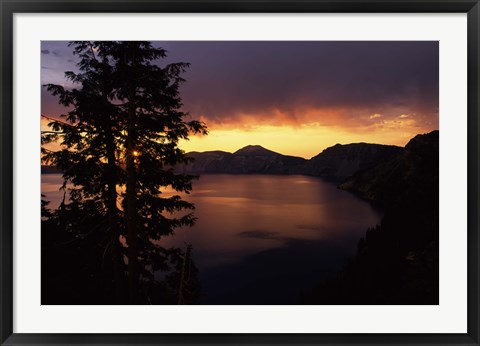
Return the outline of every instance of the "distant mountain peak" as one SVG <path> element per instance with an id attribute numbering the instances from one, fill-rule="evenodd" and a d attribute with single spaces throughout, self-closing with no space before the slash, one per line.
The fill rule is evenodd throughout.
<path id="1" fill-rule="evenodd" d="M 248 145 L 234 152 L 234 155 L 245 155 L 249 156 L 250 155 L 260 156 L 281 155 L 277 153 L 267 149 L 259 145 Z"/>
<path id="2" fill-rule="evenodd" d="M 177 169 L 182 172 L 189 173 L 254 174 L 303 174 L 328 178 L 334 180 L 342 181 L 358 172 L 366 170 L 403 153 L 429 159 L 428 155 L 421 156 L 424 142 L 434 142 L 436 136 L 438 144 L 438 131 L 430 134 L 419 135 L 410 141 L 406 148 L 391 145 L 375 144 L 361 142 L 357 143 L 343 144 L 338 143 L 325 149 L 319 154 L 309 160 L 299 157 L 281 154 L 265 148 L 260 145 L 248 145 L 233 153 L 221 151 L 193 152 L 187 154 L 195 160 Z"/>

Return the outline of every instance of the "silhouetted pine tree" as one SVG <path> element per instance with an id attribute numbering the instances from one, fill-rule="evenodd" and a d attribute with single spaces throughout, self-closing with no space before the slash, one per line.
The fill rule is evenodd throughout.
<path id="1" fill-rule="evenodd" d="M 97 202 L 96 212 L 108 220 L 108 225 L 101 228 L 105 233 L 105 246 L 109 248 L 113 267 L 113 278 L 117 302 L 125 301 L 124 282 L 124 265 L 122 257 L 122 249 L 119 239 L 121 231 L 118 220 L 120 212 L 117 207 L 117 199 L 116 186 L 122 183 L 117 157 L 119 153 L 117 146 L 118 140 L 116 134 L 122 130 L 122 115 L 118 106 L 114 104 L 115 98 L 113 80 L 114 70 L 106 56 L 98 56 L 95 52 L 101 46 L 88 42 L 78 42 L 73 44 L 75 53 L 79 56 L 79 73 L 66 72 L 66 78 L 79 88 L 70 90 L 58 85 L 47 84 L 47 89 L 54 95 L 58 96 L 60 103 L 71 110 L 63 116 L 65 121 L 54 120 L 50 122 L 53 132 L 43 132 L 43 142 L 60 141 L 63 150 L 54 152 L 43 149 L 43 159 L 47 162 L 55 165 L 62 171 L 66 186 L 68 182 L 73 184 L 70 203 L 78 204 L 76 208 L 81 209 L 85 203 Z M 94 215 L 84 215 L 86 219 Z"/>
<path id="2" fill-rule="evenodd" d="M 178 146 L 179 139 L 187 139 L 192 132 L 206 134 L 205 124 L 194 120 L 187 120 L 188 114 L 180 110 L 182 105 L 178 89 L 183 80 L 181 76 L 188 64 L 184 63 L 169 64 L 162 68 L 157 65 L 158 60 L 166 56 L 165 50 L 153 47 L 150 42 L 73 42 L 74 52 L 80 56 L 80 73 L 67 72 L 65 76 L 81 88 L 69 90 L 57 85 L 47 85 L 48 90 L 60 97 L 60 103 L 72 109 L 64 116 L 66 121 L 52 121 L 50 125 L 54 131 L 43 133 L 43 142 L 60 141 L 64 149 L 54 152 L 43 150 L 44 160 L 59 167 L 63 173 L 65 181 L 74 185 L 71 195 L 72 203 L 99 202 L 98 213 L 108 219 L 109 240 L 118 300 L 124 297 L 123 286 L 124 262 L 121 257 L 124 249 L 119 240 L 120 235 L 125 236 L 128 261 L 128 295 L 130 304 L 147 302 L 145 285 L 154 281 L 154 273 L 168 258 L 157 241 L 163 236 L 172 234 L 176 227 L 193 225 L 195 219 L 192 212 L 178 217 L 178 212 L 194 209 L 193 205 L 183 200 L 178 195 L 163 198 L 162 189 L 170 185 L 174 190 L 189 193 L 193 176 L 176 173 L 173 167 L 178 163 L 185 163 L 189 160 Z M 118 185 L 126 185 L 126 190 L 118 198 L 116 189 Z M 123 211 L 116 206 L 120 199 Z"/>

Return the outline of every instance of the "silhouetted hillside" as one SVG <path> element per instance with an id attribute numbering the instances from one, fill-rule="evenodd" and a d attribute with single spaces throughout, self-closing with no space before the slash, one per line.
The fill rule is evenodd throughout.
<path id="1" fill-rule="evenodd" d="M 379 163 L 387 160 L 399 153 L 402 149 L 401 147 L 386 145 L 358 143 L 343 145 L 337 144 L 324 150 L 322 153 L 312 158 L 309 162 L 307 173 L 314 176 L 320 176 L 330 178 L 334 177 L 340 179 L 349 177 L 358 172 L 369 168 Z"/>
<path id="2" fill-rule="evenodd" d="M 384 216 L 380 225 L 367 230 L 366 236 L 359 241 L 357 254 L 338 275 L 305 295 L 302 302 L 311 304 L 438 304 L 438 268 L 439 200 L 439 131 L 414 137 L 399 154 L 390 159 L 366 170 L 357 173 L 340 187 L 355 193 L 371 201 L 384 209 Z"/>
<path id="3" fill-rule="evenodd" d="M 434 131 L 428 134 L 418 135 L 408 142 L 405 148 L 401 148 L 395 156 L 390 159 L 380 163 L 370 169 L 358 172 L 341 185 L 342 188 L 355 193 L 368 200 L 386 207 L 397 203 L 403 200 L 411 200 L 414 196 L 416 200 L 431 200 L 432 196 L 431 193 L 438 195 L 438 171 L 439 131 Z M 428 192 L 428 196 L 424 195 Z"/>
<path id="4" fill-rule="evenodd" d="M 192 162 L 187 165 L 178 166 L 178 170 L 188 173 L 224 173 L 226 167 L 230 164 L 231 160 L 232 154 L 227 152 L 221 151 L 209 151 L 205 152 L 191 152 L 186 155 L 194 159 Z"/>
<path id="5" fill-rule="evenodd" d="M 283 155 L 269 150 L 257 145 L 249 145 L 239 150 L 234 153 L 230 153 L 221 151 L 197 152 L 188 153 L 189 156 L 195 159 L 192 163 L 178 168 L 180 171 L 188 173 L 218 173 L 241 174 L 301 174 L 307 161 L 303 158 Z"/>
<path id="6" fill-rule="evenodd" d="M 204 173 L 256 174 L 303 174 L 328 178 L 342 181 L 359 171 L 366 169 L 397 154 L 402 148 L 394 146 L 362 143 L 343 145 L 338 144 L 325 150 L 310 160 L 299 157 L 283 155 L 256 145 L 249 145 L 233 153 L 221 151 L 191 152 L 187 154 L 194 159 L 193 163 L 177 168 L 182 172 L 199 174 Z"/>

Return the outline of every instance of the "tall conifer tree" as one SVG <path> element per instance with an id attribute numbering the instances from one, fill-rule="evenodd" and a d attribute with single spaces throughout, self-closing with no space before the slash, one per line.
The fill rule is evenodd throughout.
<path id="1" fill-rule="evenodd" d="M 181 211 L 194 209 L 193 205 L 185 201 L 179 196 L 163 197 L 162 190 L 170 185 L 176 191 L 188 193 L 191 189 L 193 176 L 176 173 L 174 168 L 176 164 L 190 161 L 178 146 L 179 139 L 187 139 L 192 132 L 206 134 L 204 123 L 188 119 L 189 115 L 181 111 L 182 104 L 178 89 L 183 81 L 181 75 L 189 65 L 185 63 L 168 64 L 164 68 L 158 65 L 159 61 L 166 56 L 165 50 L 153 47 L 150 42 L 101 42 L 73 42 L 74 50 L 80 57 L 80 73 L 67 72 L 66 77 L 82 88 L 69 90 L 57 85 L 47 85 L 48 90 L 59 97 L 60 103 L 72 109 L 65 116 L 65 121 L 51 121 L 53 132 L 44 132 L 43 137 L 44 142 L 56 140 L 62 142 L 63 150 L 52 152 L 44 150 L 44 159 L 60 168 L 66 181 L 75 185 L 71 199 L 77 203 L 96 201 L 100 204 L 99 212 L 108 219 L 112 259 L 118 301 L 125 298 L 122 252 L 127 247 L 128 269 L 128 301 L 132 304 L 145 303 L 146 283 L 154 281 L 154 272 L 163 266 L 168 259 L 168 252 L 157 244 L 162 236 L 171 235 L 177 227 L 193 225 L 195 218 L 191 212 L 178 216 Z M 125 185 L 125 191 L 117 199 L 117 186 Z M 127 242 L 121 247 L 119 236 L 124 236 Z M 121 201 L 122 208 L 117 208 L 117 201 Z"/>

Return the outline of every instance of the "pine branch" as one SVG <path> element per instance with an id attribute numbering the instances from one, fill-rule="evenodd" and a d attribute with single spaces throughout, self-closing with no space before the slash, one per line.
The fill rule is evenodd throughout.
<path id="1" fill-rule="evenodd" d="M 66 126 L 73 127 L 77 126 L 74 124 L 70 124 L 66 122 L 62 121 L 61 120 L 52 118 L 47 116 L 43 114 L 41 114 L 41 118 L 42 117 L 49 120 L 53 122 L 57 122 L 62 124 Z"/>

